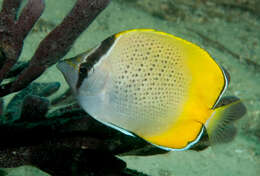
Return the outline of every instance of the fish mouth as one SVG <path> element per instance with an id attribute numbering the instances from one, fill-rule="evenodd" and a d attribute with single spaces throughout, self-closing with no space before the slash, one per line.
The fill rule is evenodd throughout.
<path id="1" fill-rule="evenodd" d="M 76 90 L 76 86 L 78 79 L 78 71 L 74 68 L 72 64 L 68 63 L 68 61 L 64 60 L 60 61 L 56 64 L 57 69 L 62 73 L 66 81 L 70 86 L 75 93 Z"/>

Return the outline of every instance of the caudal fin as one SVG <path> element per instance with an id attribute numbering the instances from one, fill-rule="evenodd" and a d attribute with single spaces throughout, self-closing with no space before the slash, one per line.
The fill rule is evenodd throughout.
<path id="1" fill-rule="evenodd" d="M 206 126 L 207 131 L 208 135 L 211 145 L 213 144 L 220 143 L 225 143 L 231 141 L 235 136 L 237 131 L 233 123 L 236 120 L 241 118 L 246 112 L 246 108 L 239 98 L 235 97 L 223 97 L 218 104 L 215 109 L 215 110 L 212 115 L 208 120 L 205 126 Z"/>

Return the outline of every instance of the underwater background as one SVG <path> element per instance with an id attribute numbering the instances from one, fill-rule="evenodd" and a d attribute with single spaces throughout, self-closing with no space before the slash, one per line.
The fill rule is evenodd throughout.
<path id="1" fill-rule="evenodd" d="M 136 28 L 151 28 L 178 36 L 194 43 L 207 50 L 218 63 L 229 71 L 231 78 L 231 82 L 225 94 L 238 96 L 243 100 L 247 108 L 247 114 L 235 124 L 238 128 L 238 135 L 232 142 L 223 146 L 216 152 L 210 147 L 204 151 L 198 152 L 194 151 L 172 152 L 165 154 L 149 156 L 118 156 L 127 163 L 127 167 L 152 176 L 166 176 L 189 175 L 211 176 L 240 175 L 255 176 L 260 174 L 260 55 L 260 0 L 112 0 L 108 6 L 81 35 L 64 58 L 72 57 L 89 49 L 95 46 L 112 34 L 125 30 Z M 60 23 L 73 6 L 76 0 L 45 0 L 46 7 L 42 15 L 28 36 L 24 41 L 24 45 L 19 61 L 27 61 L 33 55 L 40 42 L 56 25 Z M 62 75 L 54 65 L 46 70 L 35 82 L 50 82 L 58 80 L 61 84 L 60 89 L 48 98 L 54 99 L 64 92 L 68 87 Z M 30 176 L 34 175 L 43 176 L 48 174 L 34 167 L 28 166 L 23 166 L 15 168 L 2 169 L 3 174 L 9 176 Z M 5 104 L 16 94 L 11 94 L 4 98 Z M 22 4 L 25 5 L 26 1 Z"/>

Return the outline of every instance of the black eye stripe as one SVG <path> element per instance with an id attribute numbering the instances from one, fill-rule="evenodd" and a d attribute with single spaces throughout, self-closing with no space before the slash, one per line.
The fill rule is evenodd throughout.
<path id="1" fill-rule="evenodd" d="M 109 49 L 113 44 L 115 40 L 115 36 L 114 35 L 110 37 L 103 41 L 99 47 L 85 59 L 86 61 L 80 64 L 79 71 L 79 76 L 76 87 L 78 89 L 81 85 L 83 81 L 88 75 L 88 73 L 93 66 L 101 59 L 104 54 L 106 54 Z"/>

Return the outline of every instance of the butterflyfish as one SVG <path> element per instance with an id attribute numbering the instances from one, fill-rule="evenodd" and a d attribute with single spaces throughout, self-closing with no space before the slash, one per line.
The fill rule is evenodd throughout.
<path id="1" fill-rule="evenodd" d="M 134 29 L 115 34 L 109 37 L 94 48 L 75 57 L 61 61 L 57 66 L 64 76 L 67 82 L 70 86 L 78 102 L 87 113 L 98 121 L 106 125 L 122 132 L 128 135 L 137 136 L 156 146 L 166 150 L 180 151 L 189 149 L 195 144 L 199 142 L 202 136 L 207 135 L 212 144 L 224 141 L 228 141 L 234 137 L 236 131 L 232 122 L 245 114 L 246 109 L 240 99 L 235 97 L 222 97 L 229 83 L 229 75 L 205 50 L 190 42 L 170 34 L 150 29 Z"/>

